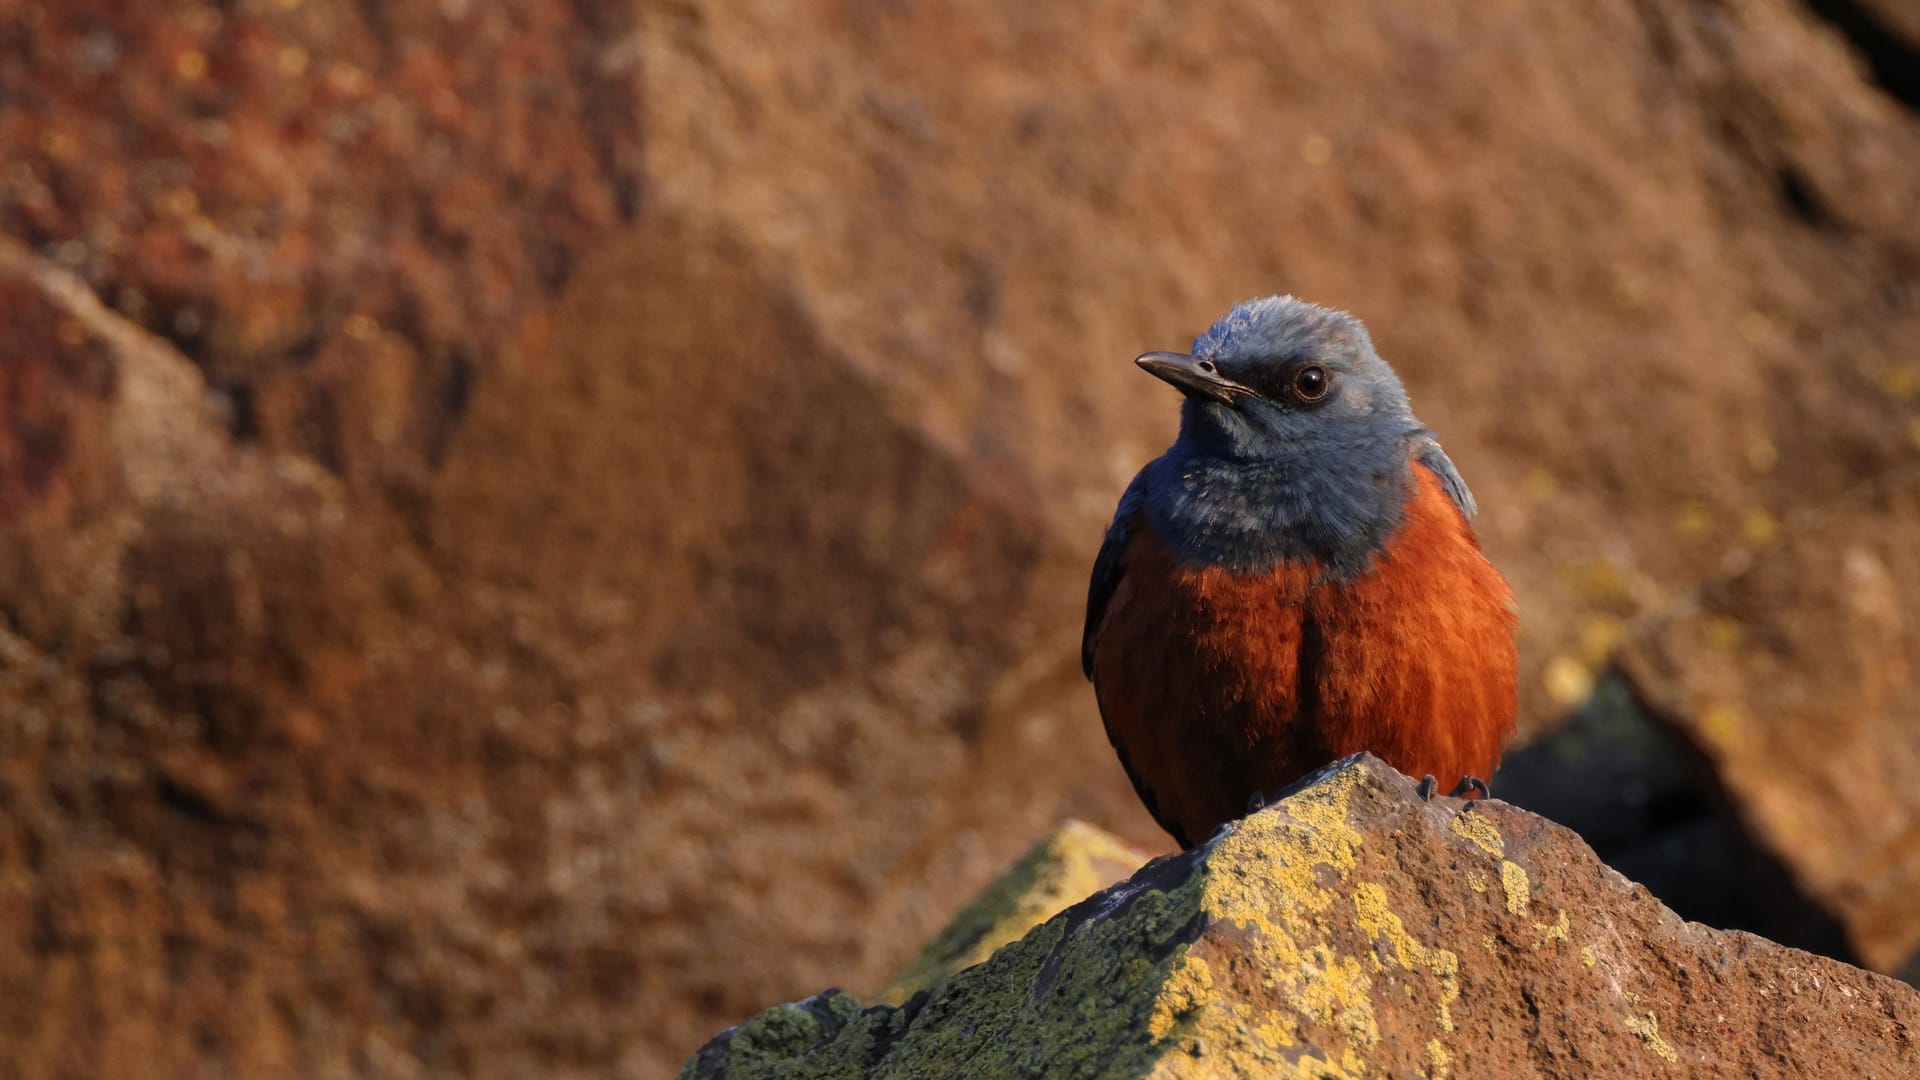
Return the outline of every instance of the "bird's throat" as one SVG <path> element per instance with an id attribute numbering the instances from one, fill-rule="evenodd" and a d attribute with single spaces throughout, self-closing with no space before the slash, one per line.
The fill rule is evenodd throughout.
<path id="1" fill-rule="evenodd" d="M 1389 445 L 1343 446 L 1249 462 L 1199 454 L 1181 454 L 1178 445 L 1152 465 L 1146 507 L 1156 530 L 1181 561 L 1222 566 L 1245 573 L 1264 572 L 1286 562 L 1312 561 L 1335 579 L 1363 573 L 1399 526 L 1412 488 L 1406 448 L 1399 439 Z"/>

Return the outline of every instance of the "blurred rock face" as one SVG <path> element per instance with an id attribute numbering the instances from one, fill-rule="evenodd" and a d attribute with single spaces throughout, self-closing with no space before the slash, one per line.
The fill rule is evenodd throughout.
<path id="1" fill-rule="evenodd" d="M 1873 510 L 1840 497 L 1918 457 L 1920 133 L 1882 40 L 1786 3 L 1245 9 L 936 4 L 19 4 L 0 12 L 0 1016 L 9 1067 L 24 1074 L 239 1070 L 661 1073 L 719 1025 L 837 979 L 874 989 L 964 898 L 1045 828 L 1071 812 L 1146 844 L 1162 839 L 1133 803 L 1073 660 L 1086 565 L 1125 478 L 1171 436 L 1175 403 L 1126 360 L 1180 344 L 1232 301 L 1273 290 L 1352 308 L 1405 378 L 1482 499 L 1482 536 L 1522 595 L 1530 717 L 1558 713 L 1624 639 L 1655 656 L 1692 654 L 1631 619 L 1667 610 L 1739 550 L 1799 552 L 1808 537 L 1851 535 Z M 1898 714 L 1897 641 L 1870 612 L 1819 624 L 1884 681 L 1885 695 L 1821 698 L 1777 712 L 1763 690 L 1687 661 L 1661 712 L 1682 723 L 1739 704 L 1755 747 L 1810 753 L 1803 726 Z M 1855 592 L 1868 564 L 1809 538 L 1805 565 L 1833 569 L 1836 593 L 1728 585 L 1724 618 Z M 1806 870 L 1817 896 L 1853 897 L 1872 859 Z M 1901 821 L 1912 790 L 1878 781 L 1848 814 Z M 1850 754 L 1914 740 L 1898 724 L 1860 721 Z M 1880 568 L 1902 580 L 1898 526 L 1860 541 Z"/>
<path id="2" fill-rule="evenodd" d="M 1714 794 L 1735 808 L 1734 820 L 1753 845 L 1792 872 L 1792 877 L 1842 929 L 1861 962 L 1884 971 L 1920 973 L 1920 827 L 1912 817 L 1920 784 L 1920 744 L 1913 727 L 1920 710 L 1920 548 L 1920 471 L 1908 470 L 1895 483 L 1857 493 L 1850 513 L 1809 523 L 1753 564 L 1703 587 L 1698 604 L 1661 618 L 1625 652 L 1622 666 L 1643 699 L 1669 719 L 1689 753 L 1700 756 L 1715 780 Z"/>

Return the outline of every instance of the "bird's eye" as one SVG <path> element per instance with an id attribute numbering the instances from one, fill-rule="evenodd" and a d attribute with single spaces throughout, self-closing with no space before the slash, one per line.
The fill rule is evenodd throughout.
<path id="1" fill-rule="evenodd" d="M 1292 389 L 1295 396 L 1302 402 L 1317 402 L 1326 396 L 1330 388 L 1331 379 L 1325 369 L 1318 365 L 1308 365 L 1298 370 L 1293 376 Z"/>

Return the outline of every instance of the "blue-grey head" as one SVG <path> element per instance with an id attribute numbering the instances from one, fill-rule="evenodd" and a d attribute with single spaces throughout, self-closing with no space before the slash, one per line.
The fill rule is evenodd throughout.
<path id="1" fill-rule="evenodd" d="M 1312 558 L 1339 575 L 1364 569 L 1401 520 L 1416 461 L 1430 468 L 1464 514 L 1472 516 L 1473 500 L 1450 460 L 1413 414 L 1405 389 L 1391 367 L 1379 356 L 1363 323 L 1346 313 L 1284 296 L 1241 303 L 1194 340 L 1191 353 L 1150 352 L 1137 358 L 1138 365 L 1184 393 L 1180 434 L 1172 447 L 1143 473 L 1141 496 L 1158 530 L 1185 558 L 1247 570 L 1264 569 L 1283 559 Z"/>

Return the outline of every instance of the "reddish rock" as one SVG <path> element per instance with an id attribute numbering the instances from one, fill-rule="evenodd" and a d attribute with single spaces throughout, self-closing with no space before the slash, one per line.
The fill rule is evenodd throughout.
<path id="1" fill-rule="evenodd" d="M 104 471 L 103 402 L 112 396 L 114 369 L 107 355 L 81 324 L 47 302 L 37 290 L 24 283 L 0 275 L 0 353 L 7 361 L 0 365 L 0 525 L 10 525 L 31 514 L 50 523 L 66 523 L 89 498 L 88 486 L 97 483 Z"/>
<path id="2" fill-rule="evenodd" d="M 368 6 L 287 3 L 127 5 L 96 0 L 12 4 L 0 19 L 0 228 L 83 276 L 118 310 L 178 344 L 234 403 L 236 432 L 277 448 L 296 449 L 359 481 L 409 476 L 439 453 L 472 381 L 526 316 L 551 300 L 589 249 L 636 211 L 641 180 L 634 14 L 614 3 L 403 3 Z"/>
<path id="3" fill-rule="evenodd" d="M 1850 496 L 1840 511 L 1811 515 L 1788 530 L 1779 544 L 1726 576 L 1705 583 L 1693 599 L 1637 634 L 1621 657 L 1622 668 L 1637 694 L 1678 736 L 1760 861 L 1751 887 L 1778 891 L 1782 877 L 1839 928 L 1859 961 L 1888 973 L 1920 973 L 1920 757 L 1913 721 L 1920 708 L 1920 548 L 1920 472 L 1910 470 Z"/>

